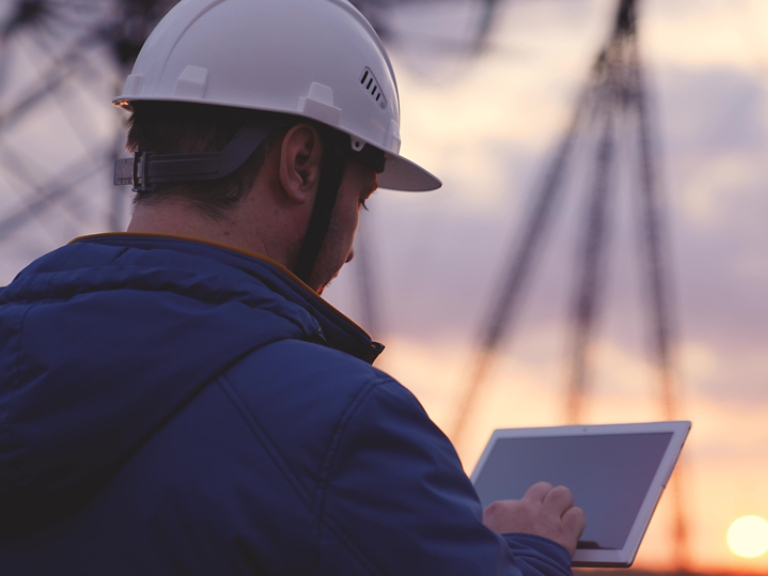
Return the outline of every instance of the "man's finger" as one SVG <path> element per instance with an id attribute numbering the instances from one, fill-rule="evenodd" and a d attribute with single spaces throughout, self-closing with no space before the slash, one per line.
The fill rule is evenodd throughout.
<path id="1" fill-rule="evenodd" d="M 536 500 L 542 502 L 546 496 L 552 489 L 552 485 L 546 482 L 538 482 L 532 486 L 528 489 L 522 499 Z"/>
<path id="2" fill-rule="evenodd" d="M 550 490 L 546 495 L 544 499 L 544 506 L 558 515 L 561 516 L 569 509 L 573 507 L 574 501 L 571 491 L 567 488 L 563 486 L 559 486 Z"/>
<path id="3" fill-rule="evenodd" d="M 572 534 L 576 534 L 577 539 L 583 534 L 586 524 L 586 519 L 582 510 L 577 507 L 573 507 L 568 510 L 565 513 L 562 517 L 562 522 L 567 531 Z"/>

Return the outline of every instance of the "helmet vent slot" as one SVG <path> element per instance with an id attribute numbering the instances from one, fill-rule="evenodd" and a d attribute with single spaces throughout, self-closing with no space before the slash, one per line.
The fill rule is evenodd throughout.
<path id="1" fill-rule="evenodd" d="M 360 85 L 370 96 L 382 110 L 385 110 L 387 106 L 387 102 L 372 71 L 368 68 L 365 68 L 362 76 L 360 80 Z"/>

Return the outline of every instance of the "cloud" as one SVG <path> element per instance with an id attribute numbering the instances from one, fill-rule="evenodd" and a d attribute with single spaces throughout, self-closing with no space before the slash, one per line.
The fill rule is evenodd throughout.
<path id="1" fill-rule="evenodd" d="M 683 214 L 693 226 L 700 228 L 720 227 L 731 219 L 731 207 L 742 199 L 738 198 L 747 194 L 760 193 L 759 187 L 764 177 L 764 172 L 760 166 L 760 161 L 756 152 L 752 151 L 748 153 L 730 153 L 714 156 L 710 162 L 701 162 L 698 169 L 690 172 L 690 177 L 680 196 L 681 207 Z"/>
<path id="2" fill-rule="evenodd" d="M 763 2 L 751 0 L 740 2 L 731 2 L 720 0 L 678 0 L 674 2 L 656 0 L 641 7 L 640 33 L 644 48 L 649 58 L 657 62 L 673 63 L 685 69 L 708 69 L 719 66 L 754 74 L 756 50 L 760 49 L 768 15 Z"/>
<path id="3" fill-rule="evenodd" d="M 678 152 L 696 153 L 700 160 L 702 151 L 714 155 L 754 152 L 756 147 L 765 146 L 767 141 L 765 129 L 766 88 L 754 71 L 712 65 L 706 68 L 687 68 L 649 60 L 650 76 L 650 87 L 657 89 L 651 93 L 652 101 L 660 106 L 660 124 L 663 130 L 663 148 L 671 153 Z M 688 156 L 683 159 L 690 162 L 692 157 Z M 688 170 L 696 167 L 685 165 Z"/>

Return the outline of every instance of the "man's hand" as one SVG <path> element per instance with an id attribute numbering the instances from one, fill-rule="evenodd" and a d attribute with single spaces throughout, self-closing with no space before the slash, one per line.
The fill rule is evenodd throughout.
<path id="1" fill-rule="evenodd" d="M 582 510 L 574 506 L 573 496 L 568 488 L 561 486 L 553 488 L 550 483 L 541 482 L 531 486 L 521 500 L 504 500 L 493 502 L 483 511 L 483 524 L 500 533 L 526 533 L 545 537 L 563 546 L 573 557 L 578 539 L 584 531 L 586 520 Z"/>

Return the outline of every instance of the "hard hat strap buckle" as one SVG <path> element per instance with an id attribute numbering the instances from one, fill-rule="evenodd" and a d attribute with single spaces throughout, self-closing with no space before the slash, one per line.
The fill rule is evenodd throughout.
<path id="1" fill-rule="evenodd" d="M 154 184 L 149 184 L 148 171 L 150 157 L 153 155 L 153 152 L 143 151 L 137 151 L 134 156 L 133 169 L 133 178 L 132 182 L 133 186 L 133 191 L 142 193 L 154 190 L 155 186 Z"/>

